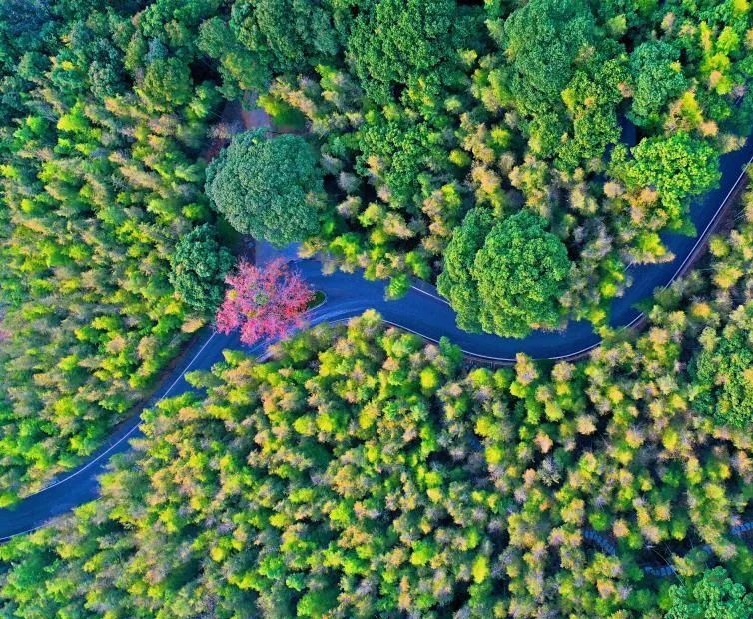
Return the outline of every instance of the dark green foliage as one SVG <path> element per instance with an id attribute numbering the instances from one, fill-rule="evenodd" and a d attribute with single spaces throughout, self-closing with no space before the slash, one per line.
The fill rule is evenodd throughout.
<path id="1" fill-rule="evenodd" d="M 723 425 L 728 424 L 739 427 L 750 427 L 753 422 L 753 349 L 749 327 L 752 306 L 739 309 L 735 318 L 735 323 L 728 326 L 718 335 L 712 330 L 705 331 L 702 337 L 703 347 L 697 356 L 693 366 L 696 387 L 699 391 L 696 397 L 696 405 L 701 412 L 714 418 L 716 422 Z"/>
<path id="2" fill-rule="evenodd" d="M 51 17 L 53 7 L 45 0 L 8 0 L 0 4 L 0 115 L 4 124 L 9 122 L 11 118 L 22 115 L 24 111 L 23 99 L 31 88 L 34 80 L 40 77 L 49 64 L 48 58 L 42 53 L 48 41 L 54 37 L 56 23 Z"/>
<path id="3" fill-rule="evenodd" d="M 205 224 L 194 229 L 179 240 L 171 260 L 170 280 L 176 291 L 187 304 L 199 313 L 207 315 L 214 313 L 224 298 L 224 278 L 232 266 L 234 260 L 230 251 L 218 242 L 216 231 L 212 226 Z"/>
<path id="4" fill-rule="evenodd" d="M 457 324 L 464 329 L 477 332 L 481 329 L 480 318 L 481 302 L 478 292 L 478 284 L 475 278 L 474 261 L 493 225 L 493 217 L 487 209 L 475 208 L 467 213 L 461 225 L 456 228 L 444 254 L 444 267 L 437 280 L 437 289 L 440 294 L 448 299 L 456 315 Z"/>
<path id="5" fill-rule="evenodd" d="M 347 44 L 348 57 L 367 92 L 380 102 L 385 103 L 389 101 L 395 87 L 415 85 L 417 80 L 428 75 L 435 67 L 437 76 L 451 71 L 456 50 L 452 34 L 454 20 L 459 19 L 455 0 L 436 0 L 428 3 L 423 0 L 382 0 L 367 3 L 367 7 L 360 11 Z"/>
<path id="6" fill-rule="evenodd" d="M 632 159 L 626 159 L 624 148 L 616 149 L 612 164 L 615 176 L 619 178 L 631 189 L 646 188 L 656 193 L 652 206 L 659 213 L 649 213 L 649 217 L 666 221 L 671 229 L 680 229 L 685 220 L 688 198 L 705 192 L 711 189 L 718 183 L 720 176 L 717 159 L 714 149 L 705 141 L 692 137 L 686 133 L 677 133 L 668 138 L 647 138 L 631 149 Z"/>
<path id="7" fill-rule="evenodd" d="M 507 89 L 510 96 L 524 113 L 536 115 L 548 108 L 557 106 L 560 95 L 572 78 L 577 65 L 582 63 L 596 44 L 599 33 L 588 3 L 584 0 L 531 0 L 522 7 L 512 12 L 500 26 L 497 38 L 509 60 L 509 69 Z"/>
<path id="8" fill-rule="evenodd" d="M 8 36 L 19 37 L 32 32 L 37 34 L 52 17 L 50 4 L 49 0 L 6 0 L 0 7 L 0 20 L 3 30 Z"/>
<path id="9" fill-rule="evenodd" d="M 301 136 L 287 135 L 268 137 L 264 131 L 254 130 L 235 136 L 230 145 L 212 162 L 207 171 L 206 192 L 216 210 L 225 216 L 229 223 L 239 232 L 263 239 L 280 246 L 304 239 L 318 232 L 320 205 L 322 200 L 323 182 L 314 149 Z"/>
<path id="10" fill-rule="evenodd" d="M 382 183 L 391 202 L 410 207 L 420 190 L 420 179 L 430 174 L 433 163 L 444 156 L 441 134 L 425 123 L 412 123 L 404 117 L 386 119 L 383 115 L 373 112 L 366 115 L 366 121 L 357 134 L 359 148 L 361 152 L 356 164 L 356 169 L 365 176 L 371 173 Z"/>
<path id="11" fill-rule="evenodd" d="M 717 567 L 705 571 L 700 579 L 696 578 L 690 579 L 681 585 L 673 585 L 670 589 L 671 606 L 664 619 L 749 619 L 753 614 L 753 593 L 746 592 L 746 588 L 742 585 L 731 580 L 723 567 Z"/>
<path id="12" fill-rule="evenodd" d="M 648 125 L 659 122 L 668 102 L 683 92 L 687 86 L 687 81 L 684 76 L 679 62 L 680 54 L 678 49 L 662 41 L 650 41 L 642 44 L 631 53 L 629 62 L 630 72 L 635 81 L 631 114 L 631 118 L 637 125 Z"/>
<path id="13" fill-rule="evenodd" d="M 144 96 L 151 102 L 155 109 L 162 111 L 174 105 L 185 105 L 192 95 L 193 89 L 190 73 L 188 66 L 177 58 L 156 58 L 146 68 L 144 82 L 142 88 Z"/>
<path id="14" fill-rule="evenodd" d="M 479 319 L 483 329 L 503 336 L 524 337 L 532 327 L 549 328 L 558 326 L 562 312 L 560 297 L 568 288 L 571 267 L 566 248 L 557 237 L 546 231 L 547 224 L 545 220 L 527 211 L 523 211 L 495 225 L 489 233 L 474 260 L 473 272 L 478 283 L 480 306 Z"/>
<path id="15" fill-rule="evenodd" d="M 546 220 L 527 211 L 522 211 L 495 224 L 489 213 L 480 209 L 474 209 L 466 216 L 461 227 L 455 231 L 445 253 L 445 268 L 438 280 L 438 291 L 448 299 L 457 313 L 459 327 L 472 330 L 482 329 L 505 337 L 524 337 L 533 327 L 550 328 L 558 326 L 562 313 L 560 298 L 568 288 L 571 266 L 565 247 L 558 238 L 546 230 Z"/>
<path id="16" fill-rule="evenodd" d="M 236 3 L 233 8 L 232 23 L 240 44 L 256 53 L 264 62 L 271 73 L 302 70 L 307 64 L 315 65 L 332 57 L 339 51 L 339 37 L 332 21 L 331 6 L 334 2 L 314 2 L 310 0 L 251 0 L 247 2 Z"/>
<path id="17" fill-rule="evenodd" d="M 269 81 L 269 73 L 268 68 L 260 63 L 259 59 L 243 48 L 236 35 L 225 20 L 219 17 L 215 17 L 204 22 L 200 28 L 200 35 L 197 41 L 198 47 L 206 54 L 220 63 L 219 72 L 222 82 L 220 90 L 226 98 L 231 100 L 241 98 L 245 90 L 260 88 Z"/>
<path id="18" fill-rule="evenodd" d="M 506 63 L 490 72 L 489 79 L 498 105 L 511 106 L 530 119 L 525 128 L 531 150 L 541 157 L 556 156 L 558 165 L 574 170 L 581 162 L 603 157 L 607 145 L 619 139 L 616 108 L 623 98 L 620 86 L 627 78 L 620 46 L 604 37 L 586 1 L 564 2 L 560 0 L 533 0 L 512 13 L 503 21 L 495 22 L 490 26 L 492 34 L 504 49 Z"/>

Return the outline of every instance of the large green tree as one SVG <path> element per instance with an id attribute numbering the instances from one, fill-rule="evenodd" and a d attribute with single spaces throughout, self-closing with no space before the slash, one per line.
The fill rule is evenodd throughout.
<path id="1" fill-rule="evenodd" d="M 301 136 L 287 135 L 269 137 L 263 130 L 254 130 L 235 136 L 230 144 L 210 165 L 207 171 L 206 191 L 214 208 L 225 216 L 231 225 L 241 233 L 264 239 L 278 246 L 305 239 L 318 231 L 320 206 L 323 190 L 323 178 L 314 149 Z"/>
<path id="2" fill-rule="evenodd" d="M 571 266 L 565 246 L 555 235 L 547 231 L 547 221 L 528 211 L 521 211 L 493 227 L 474 260 L 474 273 L 477 280 L 479 297 L 481 301 L 479 319 L 484 330 L 504 336 L 523 337 L 529 333 L 532 327 L 552 328 L 558 325 L 562 315 L 562 310 L 559 299 L 568 288 Z"/>
<path id="3" fill-rule="evenodd" d="M 419 78 L 437 79 L 452 69 L 454 63 L 449 60 L 455 52 L 455 42 L 453 38 L 454 21 L 460 22 L 455 0 L 439 0 L 428 2 L 421 0 L 379 0 L 360 11 L 347 44 L 348 54 L 356 72 L 369 94 L 381 102 L 389 100 L 393 88 L 415 82 Z"/>
<path id="4" fill-rule="evenodd" d="M 219 243 L 215 229 L 207 223 L 196 228 L 179 240 L 171 260 L 170 280 L 178 293 L 187 304 L 200 313 L 209 314 L 215 312 L 224 297 L 224 279 L 233 264 L 233 257 L 230 251 Z"/>
<path id="5" fill-rule="evenodd" d="M 440 294 L 448 299 L 456 314 L 457 323 L 461 328 L 472 331 L 478 331 L 482 328 L 479 319 L 481 301 L 478 294 L 477 282 L 474 276 L 474 261 L 477 253 L 483 245 L 486 237 L 493 225 L 494 221 L 491 211 L 481 208 L 474 208 L 466 214 L 461 225 L 456 228 L 444 254 L 443 270 L 437 280 L 437 289 Z"/>
<path id="6" fill-rule="evenodd" d="M 369 112 L 366 116 L 366 121 L 357 133 L 358 145 L 361 152 L 357 160 L 356 169 L 365 176 L 371 174 L 377 187 L 386 189 L 391 203 L 397 204 L 412 205 L 420 194 L 421 179 L 430 176 L 432 168 L 437 168 L 446 158 L 446 151 L 442 146 L 442 134 L 426 123 L 414 123 L 405 117 L 387 118 L 383 115 L 375 112 Z"/>
<path id="7" fill-rule="evenodd" d="M 717 153 L 708 141 L 680 132 L 667 137 L 661 136 L 643 139 L 639 144 L 631 149 L 632 158 L 628 158 L 625 147 L 616 148 L 613 156 L 612 171 L 615 176 L 624 182 L 628 189 L 639 192 L 646 189 L 656 192 L 658 198 L 654 206 L 670 229 L 679 229 L 683 226 L 688 208 L 688 198 L 708 191 L 718 183 L 720 176 Z"/>
<path id="8" fill-rule="evenodd" d="M 157 58 L 147 66 L 141 90 L 145 98 L 149 100 L 156 110 L 164 111 L 175 105 L 184 105 L 190 100 L 193 90 L 193 85 L 188 65 L 177 58 Z"/>
<path id="9" fill-rule="evenodd" d="M 488 212 L 475 208 L 468 213 L 462 224 L 454 233 L 445 253 L 444 270 L 438 280 L 438 291 L 448 299 L 458 315 L 458 326 L 473 330 L 480 329 L 506 337 L 525 337 L 534 327 L 553 328 L 559 324 L 562 314 L 559 299 L 568 288 L 571 266 L 566 247 L 556 236 L 546 230 L 547 224 L 544 219 L 528 211 L 522 211 L 495 224 Z"/>
<path id="10" fill-rule="evenodd" d="M 687 86 L 687 81 L 684 76 L 679 62 L 680 50 L 665 42 L 652 40 L 642 44 L 631 53 L 629 65 L 634 84 L 633 100 L 630 117 L 636 124 L 644 125 L 659 122 L 669 100 L 679 95 Z"/>
<path id="11" fill-rule="evenodd" d="M 509 95 L 519 109 L 527 113 L 539 114 L 543 108 L 560 105 L 560 94 L 573 76 L 577 65 L 588 57 L 588 49 L 595 47 L 599 33 L 588 3 L 583 0 L 564 1 L 560 0 L 532 0 L 513 12 L 492 31 L 503 47 L 509 63 L 505 70 Z"/>
<path id="12" fill-rule="evenodd" d="M 300 71 L 307 65 L 313 65 L 331 59 L 339 50 L 339 35 L 333 23 L 333 10 L 331 1 L 316 2 L 309 0 L 252 0 L 234 3 L 231 25 L 240 44 L 247 49 L 251 50 L 271 74 L 290 71 Z"/>
<path id="13" fill-rule="evenodd" d="M 705 571 L 700 578 L 690 579 L 682 584 L 670 586 L 669 595 L 671 599 L 671 606 L 664 619 L 749 619 L 753 614 L 753 593 L 746 592 L 746 588 L 742 584 L 736 583 L 728 577 L 727 571 L 722 567 L 717 567 Z"/>

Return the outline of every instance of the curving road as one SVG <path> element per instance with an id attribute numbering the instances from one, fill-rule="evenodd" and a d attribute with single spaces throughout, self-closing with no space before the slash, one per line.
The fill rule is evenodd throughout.
<path id="1" fill-rule="evenodd" d="M 455 326 L 453 311 L 431 286 L 417 283 L 400 301 L 384 301 L 385 283 L 364 281 L 360 273 L 323 275 L 317 261 L 305 260 L 298 263 L 299 268 L 314 287 L 326 293 L 327 301 L 309 314 L 311 324 L 341 321 L 373 308 L 380 312 L 385 321 L 434 341 L 446 335 L 471 358 L 497 363 L 512 362 L 518 352 L 523 352 L 537 359 L 575 358 L 598 346 L 599 339 L 588 322 L 571 322 L 565 330 L 557 332 L 535 332 L 523 340 L 503 338 L 487 334 L 473 334 L 462 331 Z M 676 256 L 672 262 L 656 265 L 633 265 L 626 270 L 634 282 L 624 296 L 613 301 L 610 325 L 617 327 L 630 327 L 639 322 L 643 314 L 634 305 L 650 296 L 656 287 L 667 287 L 691 264 L 728 205 L 736 190 L 744 181 L 744 169 L 753 159 L 753 139 L 741 150 L 721 158 L 722 177 L 719 189 L 711 192 L 692 207 L 692 219 L 698 233 L 695 238 L 669 234 L 663 237 L 667 246 Z M 13 508 L 0 510 L 0 541 L 38 528 L 51 519 L 97 497 L 99 476 L 106 470 L 110 456 L 129 450 L 129 439 L 140 436 L 139 415 L 134 415 L 115 430 L 107 443 L 83 465 L 58 479 L 44 490 L 26 498 Z M 262 347 L 243 347 L 236 336 L 225 336 L 206 330 L 182 362 L 168 375 L 144 408 L 150 407 L 163 398 L 177 395 L 191 388 L 183 377 L 188 370 L 207 370 L 222 358 L 223 349 L 242 348 L 253 354 L 262 353 Z M 611 544 L 597 534 L 586 532 L 586 537 L 604 549 Z"/>

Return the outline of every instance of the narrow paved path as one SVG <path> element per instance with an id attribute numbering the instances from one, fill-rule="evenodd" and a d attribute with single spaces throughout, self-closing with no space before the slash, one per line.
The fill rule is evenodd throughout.
<path id="1" fill-rule="evenodd" d="M 599 344 L 599 339 L 587 322 L 571 322 L 565 330 L 558 332 L 535 332 L 523 340 L 503 338 L 487 334 L 471 334 L 457 329 L 453 311 L 430 285 L 414 286 L 400 301 L 385 301 L 385 283 L 364 281 L 360 273 L 323 275 L 317 260 L 298 261 L 298 267 L 313 286 L 327 295 L 326 303 L 310 313 L 310 324 L 338 322 L 360 314 L 366 309 L 373 308 L 380 312 L 385 321 L 435 342 L 444 335 L 461 347 L 468 357 L 478 360 L 500 363 L 513 361 L 517 353 L 524 352 L 537 359 L 563 359 L 581 356 Z M 675 255 L 674 261 L 658 265 L 630 266 L 627 271 L 634 281 L 624 296 L 614 301 L 611 313 L 611 325 L 617 327 L 629 327 L 639 322 L 642 316 L 634 304 L 649 297 L 657 287 L 667 286 L 684 272 L 698 254 L 736 191 L 744 181 L 744 168 L 753 158 L 753 140 L 741 150 L 724 156 L 721 161 L 722 177 L 720 188 L 709 193 L 692 207 L 692 219 L 699 234 L 695 237 L 665 235 L 665 243 Z M 129 439 L 140 436 L 138 414 L 114 430 L 108 442 L 83 465 L 60 478 L 44 490 L 25 499 L 13 508 L 0 510 L 0 541 L 21 533 L 36 529 L 49 520 L 97 497 L 99 488 L 97 479 L 106 469 L 110 456 L 129 450 Z M 163 398 L 177 395 L 191 388 L 184 378 L 186 371 L 207 370 L 222 358 L 222 350 L 241 348 L 252 354 L 260 354 L 263 349 L 243 347 L 236 336 L 223 336 L 207 330 L 185 362 L 174 370 L 144 408 L 150 407 Z M 606 551 L 609 543 L 598 534 L 586 532 L 586 537 Z"/>

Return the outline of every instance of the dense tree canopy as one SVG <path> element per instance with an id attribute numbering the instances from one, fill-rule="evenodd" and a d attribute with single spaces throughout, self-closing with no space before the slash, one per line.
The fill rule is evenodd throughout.
<path id="1" fill-rule="evenodd" d="M 500 29 L 497 37 L 509 62 L 507 79 L 508 97 L 524 114 L 537 115 L 560 105 L 560 95 L 572 78 L 578 63 L 582 63 L 593 50 L 600 35 L 588 2 L 584 0 L 565 2 L 561 0 L 531 0 L 494 25 Z"/>
<path id="2" fill-rule="evenodd" d="M 176 291 L 185 302 L 199 313 L 210 314 L 216 311 L 224 296 L 224 279 L 233 264 L 234 259 L 230 251 L 219 243 L 215 229 L 205 224 L 194 229 L 179 240 L 171 260 L 170 280 Z"/>
<path id="3" fill-rule="evenodd" d="M 173 105 L 184 105 L 189 102 L 192 95 L 192 84 L 189 67 L 176 58 L 165 58 L 157 57 L 148 64 L 146 68 L 142 89 L 144 96 L 156 110 L 161 111 L 169 110 Z"/>
<path id="4" fill-rule="evenodd" d="M 369 2 L 354 21 L 352 32 L 347 41 L 347 53 L 356 73 L 368 93 L 381 103 L 389 102 L 394 89 L 400 90 L 407 85 L 414 86 L 422 79 L 431 81 L 451 78 L 454 67 L 452 56 L 457 44 L 453 35 L 464 25 L 459 17 L 455 0 L 438 0 L 434 2 L 425 2 L 421 0 L 382 0 L 378 2 Z"/>
<path id="5" fill-rule="evenodd" d="M 523 337 L 534 327 L 547 328 L 557 327 L 563 314 L 560 299 L 567 289 L 571 268 L 566 248 L 556 236 L 546 230 L 546 220 L 527 211 L 522 211 L 495 225 L 488 212 L 477 209 L 468 213 L 448 245 L 445 257 L 446 267 L 438 281 L 438 291 L 449 299 L 458 316 L 458 324 L 463 328 L 476 330 L 480 327 L 487 331 L 504 336 Z"/>
<path id="6" fill-rule="evenodd" d="M 687 80 L 683 75 L 680 61 L 680 50 L 664 41 L 647 41 L 636 48 L 630 55 L 629 65 L 631 73 L 635 78 L 633 98 L 630 113 L 632 121 L 641 126 L 660 122 L 662 113 L 666 108 L 667 103 L 682 93 L 687 88 Z"/>
<path id="7" fill-rule="evenodd" d="M 710 268 L 674 285 L 654 302 L 645 334 L 614 336 L 582 363 L 536 363 L 521 355 L 512 369 L 468 368 L 450 343 L 427 344 L 366 314 L 345 328 L 318 327 L 274 348 L 271 360 L 258 364 L 239 352 L 227 352 L 225 362 L 190 379 L 200 389 L 166 402 L 146 414 L 145 439 L 104 478 L 103 498 L 54 525 L 0 547 L 0 609 L 9 616 L 148 617 L 237 617 L 239 612 L 262 617 L 361 617 L 417 615 L 539 618 L 545 616 L 632 618 L 746 617 L 750 612 L 753 552 L 730 527 L 750 518 L 753 446 L 749 430 L 714 426 L 694 405 L 695 383 L 683 362 L 703 331 L 713 325 L 740 322 L 740 312 L 729 311 L 733 298 L 750 301 L 752 269 L 742 270 L 734 283 L 723 274 L 750 263 L 753 226 L 749 220 L 728 239 L 715 238 Z M 668 561 L 679 580 L 662 580 L 644 572 L 642 566 Z M 749 218 L 753 212 L 753 193 L 747 198 Z"/>
<path id="8" fill-rule="evenodd" d="M 322 196 L 322 177 L 313 148 L 301 136 L 287 135 L 269 137 L 261 130 L 253 130 L 235 136 L 230 144 L 210 165 L 207 171 L 206 192 L 214 208 L 222 214 L 236 230 L 281 246 L 306 238 L 318 230 Z"/>
<path id="9" fill-rule="evenodd" d="M 750 427 L 753 422 L 753 342 L 751 342 L 751 330 L 753 314 L 753 305 L 747 304 L 737 309 L 732 323 L 728 325 L 718 334 L 711 327 L 704 331 L 699 339 L 703 346 L 696 358 L 693 367 L 697 387 L 699 391 L 695 401 L 700 410 L 716 419 L 721 424 L 730 424 L 741 427 Z"/>
<path id="10" fill-rule="evenodd" d="M 255 50 L 264 61 L 268 70 L 282 71 L 297 70 L 307 63 L 316 64 L 318 60 L 325 61 L 336 54 L 340 49 L 339 39 L 333 23 L 332 6 L 336 2 L 308 2 L 304 0 L 252 0 L 248 2 L 233 4 L 233 25 L 237 28 L 238 40 L 244 45 Z"/>
<path id="11" fill-rule="evenodd" d="M 654 194 L 647 199 L 654 205 L 646 218 L 657 227 L 667 225 L 671 229 L 679 229 L 687 219 L 687 198 L 703 193 L 716 185 L 720 177 L 714 151 L 709 145 L 684 133 L 678 133 L 667 139 L 645 139 L 632 149 L 633 159 L 624 160 L 624 150 L 618 148 L 614 163 L 616 176 L 625 182 L 628 189 Z"/>
<path id="12" fill-rule="evenodd" d="M 404 290 L 410 275 L 435 281 L 446 267 L 445 249 L 464 215 L 478 207 L 489 208 L 497 224 L 524 205 L 545 219 L 565 245 L 573 266 L 563 301 L 568 316 L 606 323 L 610 302 L 630 284 L 623 267 L 630 262 L 659 262 L 671 259 L 660 234 L 668 230 L 690 233 L 688 207 L 690 200 L 716 184 L 719 155 L 739 146 L 753 119 L 751 99 L 745 84 L 753 73 L 746 38 L 752 24 L 750 6 L 731 0 L 706 5 L 675 1 L 637 6 L 621 2 L 534 0 L 527 2 L 400 2 L 389 0 L 310 3 L 327 44 L 301 40 L 296 31 L 300 10 L 294 3 L 270 3 L 291 17 L 279 39 L 302 55 L 295 63 L 270 60 L 269 46 L 260 43 L 261 25 L 239 30 L 239 14 L 248 25 L 270 14 L 262 3 L 236 3 L 226 27 L 213 21 L 214 44 L 206 49 L 221 62 L 224 93 L 249 86 L 261 65 L 269 70 L 261 84 L 266 108 L 278 115 L 297 109 L 319 140 L 325 183 L 334 198 L 323 210 L 319 230 L 304 240 L 305 254 L 325 254 L 345 270 L 363 269 L 368 278 L 392 278 L 390 292 Z"/>
<path id="13" fill-rule="evenodd" d="M 474 270 L 478 283 L 478 293 L 481 300 L 480 323 L 485 330 L 506 336 L 521 337 L 528 333 L 532 327 L 556 327 L 562 313 L 559 299 L 567 289 L 571 267 L 566 248 L 557 237 L 545 230 L 546 221 L 525 210 L 493 226 L 474 260 Z"/>
<path id="14" fill-rule="evenodd" d="M 478 254 L 482 239 L 448 245 L 467 214 L 483 208 L 491 219 L 483 237 L 522 208 L 540 215 L 566 248 L 572 267 L 560 302 L 563 315 L 607 323 L 609 302 L 628 285 L 624 264 L 671 259 L 660 238 L 664 230 L 687 230 L 687 201 L 716 183 L 718 155 L 739 145 L 753 118 L 753 100 L 746 85 L 753 72 L 750 51 L 751 8 L 745 2 L 632 4 L 621 2 L 394 2 L 390 0 L 124 1 L 105 7 L 93 0 L 7 1 L 0 7 L 0 170 L 5 209 L 0 210 L 0 287 L 8 342 L 2 351 L 3 439 L 7 457 L 0 464 L 2 501 L 68 467 L 97 446 L 110 425 L 138 400 L 197 322 L 170 280 L 178 239 L 211 218 L 200 154 L 224 96 L 241 99 L 252 87 L 275 118 L 296 118 L 310 136 L 269 138 L 257 145 L 264 156 L 236 159 L 251 168 L 209 189 L 229 202 L 241 229 L 281 242 L 303 238 L 303 252 L 318 253 L 346 270 L 363 269 L 367 278 L 394 278 L 387 291 L 394 296 L 408 288 L 410 276 L 436 281 L 455 302 L 461 324 L 482 329 L 459 253 Z M 529 319 L 558 322 L 545 301 Z M 627 117 L 640 124 L 636 147 L 626 149 L 632 131 Z M 222 124 L 213 135 L 228 134 Z"/>
<path id="15" fill-rule="evenodd" d="M 729 579 L 725 570 L 721 566 L 713 569 L 705 571 L 702 577 L 682 585 L 673 585 L 670 589 L 670 595 L 672 599 L 672 606 L 666 615 L 666 619 L 704 619 L 708 618 L 723 619 L 746 619 L 753 616 L 753 593 L 747 593 L 744 586 Z"/>
<path id="16" fill-rule="evenodd" d="M 668 260 L 661 233 L 688 230 L 688 202 L 717 183 L 720 155 L 740 146 L 753 121 L 753 10 L 746 0 L 693 1 L 227 0 L 5 0 L 0 9 L 0 506 L 39 488 L 92 453 L 149 389 L 216 301 L 227 262 L 212 206 L 242 231 L 281 244 L 301 239 L 304 252 L 371 278 L 391 278 L 389 296 L 407 289 L 413 276 L 436 282 L 465 327 L 516 336 L 575 317 L 593 319 L 605 342 L 579 362 L 535 362 L 521 354 L 512 368 L 475 367 L 446 341 L 435 345 L 385 325 L 371 312 L 346 326 L 309 330 L 274 348 L 264 364 L 227 350 L 224 363 L 191 378 L 196 389 L 145 413 L 144 438 L 104 476 L 102 499 L 0 548 L 0 616 L 17 618 L 472 617 L 647 619 L 751 615 L 753 553 L 746 538 L 753 509 L 753 344 L 753 193 L 729 233 L 711 240 L 711 258 L 646 305 L 644 332 L 607 329 L 609 302 L 627 286 L 626 263 Z M 257 100 L 279 125 L 295 119 L 297 135 L 242 134 L 206 172 L 206 160 L 235 129 L 221 110 L 223 99 Z M 237 327 L 260 315 L 270 294 L 239 273 L 227 313 Z"/>
<path id="17" fill-rule="evenodd" d="M 0 9 L 0 188 L 4 202 L 0 215 L 0 298 L 7 337 L 0 350 L 0 505 L 15 501 L 18 495 L 40 487 L 58 472 L 70 468 L 99 446 L 110 430 L 147 391 L 193 330 L 203 323 L 175 293 L 169 277 L 178 239 L 211 218 L 203 191 L 204 165 L 199 157 L 221 100 L 212 81 L 193 78 L 191 63 L 197 56 L 195 10 L 216 11 L 218 3 L 153 2 L 147 12 L 136 14 L 145 3 L 124 1 L 108 6 L 89 0 L 4 3 Z"/>
<path id="18" fill-rule="evenodd" d="M 477 331 L 481 330 L 480 315 L 482 301 L 479 296 L 478 285 L 475 275 L 475 259 L 493 225 L 493 215 L 486 209 L 476 208 L 466 214 L 461 225 L 454 230 L 452 238 L 445 251 L 445 268 L 438 278 L 437 283 L 438 292 L 450 301 L 451 306 L 456 313 L 456 319 L 459 326 L 465 330 Z"/>

